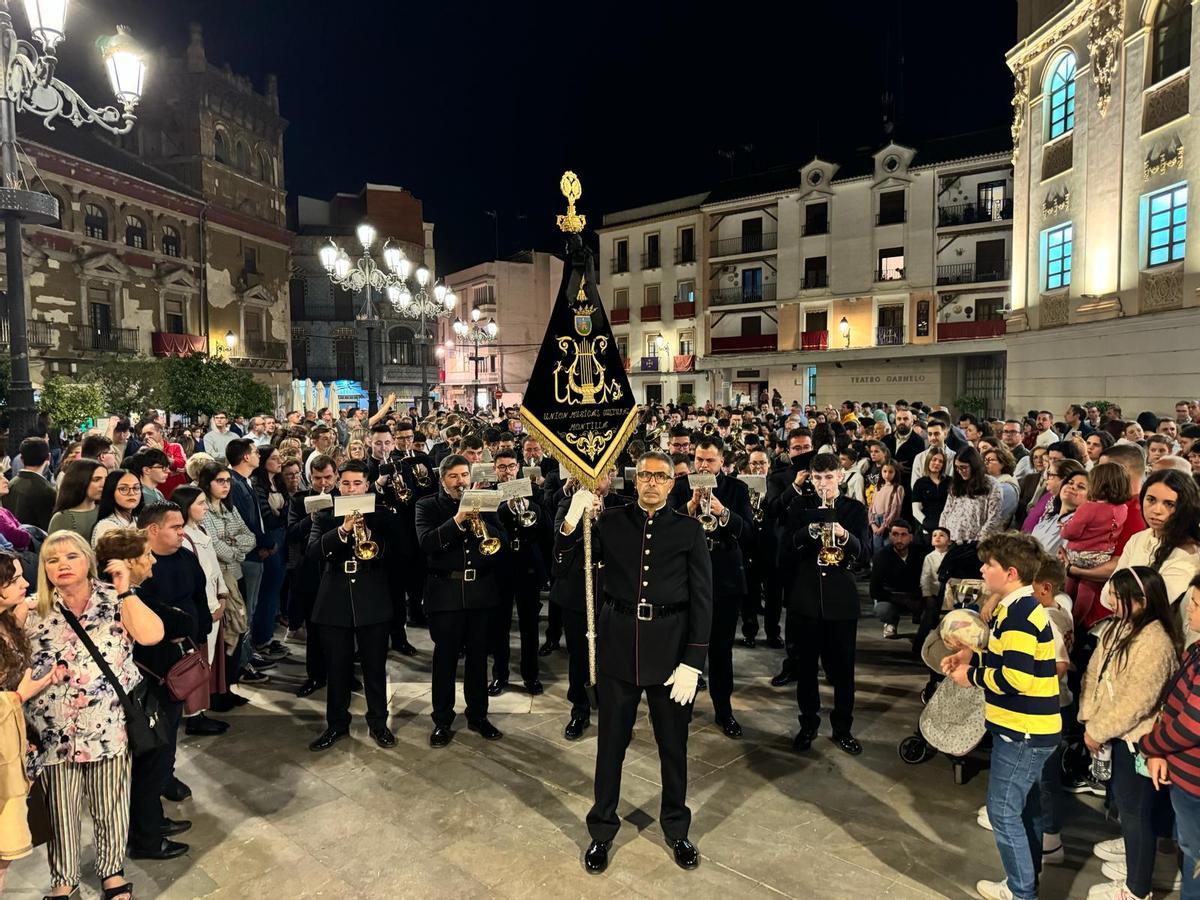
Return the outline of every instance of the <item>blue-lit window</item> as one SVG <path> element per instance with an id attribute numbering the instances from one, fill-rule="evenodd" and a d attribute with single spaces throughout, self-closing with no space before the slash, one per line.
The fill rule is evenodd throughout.
<path id="1" fill-rule="evenodd" d="M 1045 289 L 1049 291 L 1064 288 L 1070 285 L 1071 281 L 1073 234 L 1072 224 L 1068 224 L 1052 229 L 1046 233 L 1046 266 Z"/>
<path id="2" fill-rule="evenodd" d="M 1148 246 L 1147 264 L 1152 267 L 1182 260 L 1185 254 L 1187 207 L 1187 186 L 1183 185 L 1151 195 L 1149 199 Z"/>
<path id="3" fill-rule="evenodd" d="M 1074 54 L 1068 52 L 1060 58 L 1053 69 L 1049 82 L 1050 109 L 1049 114 L 1049 138 L 1053 139 L 1074 128 L 1075 95 L 1075 82 L 1076 62 Z"/>

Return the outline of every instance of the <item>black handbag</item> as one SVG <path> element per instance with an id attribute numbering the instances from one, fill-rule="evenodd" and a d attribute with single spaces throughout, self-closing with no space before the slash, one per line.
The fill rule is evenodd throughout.
<path id="1" fill-rule="evenodd" d="M 162 708 L 162 701 L 149 679 L 144 678 L 129 692 L 125 691 L 109 665 L 77 619 L 64 605 L 59 604 L 64 616 L 115 691 L 124 710 L 128 742 L 134 756 L 139 756 L 170 744 L 169 720 Z"/>

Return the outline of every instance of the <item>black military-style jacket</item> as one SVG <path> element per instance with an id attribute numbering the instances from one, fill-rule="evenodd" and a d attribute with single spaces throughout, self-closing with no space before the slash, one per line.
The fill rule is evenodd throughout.
<path id="1" fill-rule="evenodd" d="M 815 495 L 799 496 L 788 506 L 782 555 L 788 564 L 787 598 L 789 611 L 808 617 L 830 620 L 849 620 L 859 618 L 860 604 L 856 581 L 849 569 L 851 564 L 863 561 L 869 542 L 866 535 L 869 531 L 865 506 L 858 501 L 838 494 L 832 513 L 820 507 L 820 499 Z M 813 523 L 835 521 L 847 531 L 847 537 L 839 545 L 843 553 L 843 560 L 838 566 L 819 566 L 817 560 L 822 540 L 810 534 L 809 525 Z"/>
<path id="2" fill-rule="evenodd" d="M 564 546 L 563 550 L 554 552 L 551 570 L 553 578 L 550 593 L 550 601 L 562 607 L 580 612 L 586 611 L 582 540 Z M 593 592 L 597 610 L 603 603 L 603 567 L 598 554 L 593 553 L 592 565 L 593 573 Z M 559 533 L 570 505 L 570 497 L 564 497 L 559 504 L 554 523 L 554 535 Z M 605 510 L 626 506 L 627 499 L 610 491 L 602 499 Z"/>
<path id="3" fill-rule="evenodd" d="M 520 525 L 518 514 L 511 509 L 510 502 L 503 503 L 495 514 L 508 536 L 508 551 L 504 571 L 506 576 L 532 582 L 539 590 L 545 583 L 549 573 L 550 540 L 551 532 L 550 520 L 543 507 L 541 489 L 534 485 L 532 496 L 528 498 L 528 511 L 536 515 L 536 521 L 528 527 Z"/>
<path id="4" fill-rule="evenodd" d="M 427 576 L 424 598 L 426 612 L 487 608 L 498 605 L 500 598 L 496 576 L 505 564 L 510 539 L 494 513 L 482 513 L 481 518 L 491 536 L 500 540 L 501 548 L 498 553 L 486 557 L 479 549 L 480 540 L 474 536 L 468 523 L 461 528 L 452 520 L 458 510 L 459 502 L 450 498 L 443 490 L 434 495 L 424 498 L 417 503 L 415 523 L 420 550 L 425 555 Z"/>
<path id="5" fill-rule="evenodd" d="M 711 551 L 715 593 L 718 598 L 740 598 L 747 593 L 743 544 L 750 539 L 753 525 L 748 489 L 744 483 L 719 472 L 713 496 L 727 508 L 730 514 L 725 525 L 719 524 L 714 531 L 705 533 Z M 682 493 L 682 503 L 675 509 L 687 516 L 687 502 L 693 497 L 690 487 L 685 493 L 673 491 L 672 496 L 678 498 Z"/>
<path id="6" fill-rule="evenodd" d="M 606 601 L 598 616 L 598 670 L 604 675 L 642 686 L 662 685 L 680 662 L 701 670 L 707 655 L 713 608 L 712 566 L 703 530 L 697 521 L 665 506 L 651 516 L 636 503 L 603 511 L 596 525 L 593 554 L 604 567 L 603 588 Z M 555 553 L 561 553 L 581 543 L 582 528 L 576 527 L 570 535 L 556 534 Z M 672 614 L 656 614 L 656 610 L 684 603 L 688 609 Z M 613 609 L 612 602 L 643 611 L 643 617 Z"/>
<path id="7" fill-rule="evenodd" d="M 390 622 L 393 612 L 393 603 L 389 583 L 390 571 L 396 562 L 391 558 L 395 545 L 395 523 L 390 513 L 379 510 L 364 516 L 364 524 L 370 540 L 378 544 L 378 554 L 372 560 L 359 560 L 354 556 L 355 540 L 353 533 L 344 539 L 337 527 L 325 531 L 318 540 L 318 552 L 321 563 L 321 573 L 311 620 L 318 625 L 353 627 Z"/>

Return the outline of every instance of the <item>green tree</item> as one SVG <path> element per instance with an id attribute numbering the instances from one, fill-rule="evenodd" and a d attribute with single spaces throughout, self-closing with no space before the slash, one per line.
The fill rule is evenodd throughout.
<path id="1" fill-rule="evenodd" d="M 93 381 L 69 381 L 55 374 L 46 380 L 40 396 L 39 409 L 50 416 L 57 425 L 68 431 L 78 430 L 87 419 L 100 417 L 105 411 L 104 394 L 100 384 Z"/>
<path id="2" fill-rule="evenodd" d="M 97 366 L 94 373 L 102 388 L 108 412 L 120 415 L 132 414 L 138 416 L 148 409 L 163 406 L 167 401 L 165 361 L 158 358 L 141 355 L 136 357 L 113 357 Z"/>
<path id="3" fill-rule="evenodd" d="M 166 392 L 171 410 L 194 417 L 199 414 L 208 415 L 219 410 L 225 410 L 231 415 L 250 415 L 270 410 L 273 406 L 269 389 L 254 380 L 252 374 L 233 366 L 223 359 L 194 353 L 191 357 L 166 359 L 165 376 Z"/>

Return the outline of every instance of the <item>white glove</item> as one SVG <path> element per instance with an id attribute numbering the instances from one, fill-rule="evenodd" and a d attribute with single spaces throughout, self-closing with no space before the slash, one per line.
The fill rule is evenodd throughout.
<path id="1" fill-rule="evenodd" d="M 693 701 L 697 692 L 698 680 L 701 674 L 699 669 L 680 663 L 664 684 L 672 687 L 670 699 L 682 705 L 687 705 Z"/>
<path id="2" fill-rule="evenodd" d="M 572 529 L 578 524 L 585 511 L 591 508 L 595 495 L 590 491 L 582 488 L 575 491 L 572 497 L 565 519 Z"/>

